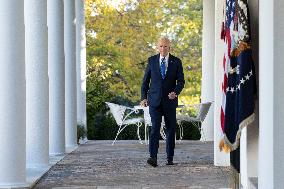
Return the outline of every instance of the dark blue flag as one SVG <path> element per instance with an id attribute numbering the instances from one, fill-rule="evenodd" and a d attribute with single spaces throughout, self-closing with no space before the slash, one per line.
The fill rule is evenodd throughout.
<path id="1" fill-rule="evenodd" d="M 254 65 L 252 58 L 251 41 L 249 17 L 249 8 L 246 0 L 227 0 L 224 9 L 225 15 L 222 33 L 221 35 L 225 42 L 225 50 L 223 63 L 224 73 L 224 77 L 222 87 L 223 96 L 221 110 L 221 125 L 224 136 L 219 145 L 220 149 L 227 152 L 235 150 L 239 146 L 239 142 L 242 128 L 254 121 L 254 96 L 256 92 L 255 72 Z"/>

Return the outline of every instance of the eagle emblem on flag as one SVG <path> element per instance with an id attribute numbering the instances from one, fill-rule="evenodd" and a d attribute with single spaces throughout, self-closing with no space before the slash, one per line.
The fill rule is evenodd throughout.
<path id="1" fill-rule="evenodd" d="M 225 49 L 223 61 L 223 71 L 222 93 L 221 116 L 221 126 L 223 133 L 223 137 L 219 144 L 220 151 L 230 152 L 238 148 L 242 129 L 254 121 L 255 116 L 254 111 L 254 99 L 256 92 L 256 81 L 254 63 L 252 58 L 251 41 L 249 14 L 249 10 L 247 0 L 225 0 L 223 9 L 224 19 L 222 25 L 221 37 L 224 41 L 224 45 Z"/>

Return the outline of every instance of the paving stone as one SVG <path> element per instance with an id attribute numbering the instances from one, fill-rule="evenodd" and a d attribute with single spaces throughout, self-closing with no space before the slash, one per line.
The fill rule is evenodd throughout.
<path id="1" fill-rule="evenodd" d="M 171 167 L 166 165 L 165 141 L 160 141 L 160 145 L 158 157 L 158 167 L 154 168 L 146 164 L 148 156 L 148 146 L 142 145 L 136 141 L 117 141 L 115 145 L 111 145 L 111 141 L 88 141 L 87 144 L 80 145 L 78 149 L 68 155 L 54 166 L 37 184 L 34 188 L 39 189 L 47 189 L 51 188 L 56 189 L 149 189 L 156 189 L 160 188 L 175 189 L 186 188 L 195 189 L 200 188 L 204 189 L 215 188 L 230 188 L 231 179 L 230 175 L 231 171 L 230 167 L 216 167 L 213 163 L 214 153 L 213 142 L 185 141 L 176 144 L 174 163 Z"/>

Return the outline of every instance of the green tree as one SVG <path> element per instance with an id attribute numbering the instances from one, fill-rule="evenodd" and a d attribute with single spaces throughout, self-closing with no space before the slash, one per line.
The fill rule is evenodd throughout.
<path id="1" fill-rule="evenodd" d="M 108 101 L 112 98 L 119 96 L 137 103 L 140 99 L 140 88 L 148 57 L 157 53 L 156 44 L 161 35 L 166 35 L 172 40 L 172 53 L 182 59 L 184 68 L 186 83 L 185 88 L 180 96 L 180 100 L 186 103 L 195 103 L 199 101 L 201 80 L 201 58 L 202 0 L 160 0 L 156 1 L 150 0 L 123 0 L 119 1 L 103 0 L 86 0 L 86 22 L 87 44 L 87 102 L 88 120 L 92 121 L 89 117 L 103 109 L 104 101 Z M 193 71 L 186 71 L 189 64 Z"/>

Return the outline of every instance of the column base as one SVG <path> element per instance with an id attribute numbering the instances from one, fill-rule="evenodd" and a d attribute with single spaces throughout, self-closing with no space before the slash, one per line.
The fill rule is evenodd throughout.
<path id="1" fill-rule="evenodd" d="M 27 169 L 45 169 L 51 166 L 48 164 L 27 164 L 26 168 L 27 166 Z"/>
<path id="2" fill-rule="evenodd" d="M 213 142 L 215 140 L 213 139 L 209 139 L 203 136 L 201 136 L 200 141 L 203 142 Z"/>
<path id="3" fill-rule="evenodd" d="M 1 184 L 0 182 L 0 189 L 23 189 L 27 188 L 26 189 L 30 188 L 28 183 L 22 183 L 8 184 Z"/>
<path id="4" fill-rule="evenodd" d="M 27 183 L 29 184 L 29 188 L 35 187 L 34 186 L 46 172 L 50 170 L 50 169 L 54 164 L 53 165 L 49 165 L 38 167 L 29 167 L 26 169 L 27 175 Z"/>
<path id="5" fill-rule="evenodd" d="M 67 152 L 57 152 L 53 153 L 54 152 L 50 153 L 49 152 L 49 156 L 65 156 L 63 155 Z"/>
<path id="6" fill-rule="evenodd" d="M 66 146 L 66 153 L 69 153 L 77 149 L 78 147 L 77 143 L 76 145 Z"/>
<path id="7" fill-rule="evenodd" d="M 37 182 L 41 179 L 44 174 L 50 170 L 52 166 L 53 166 L 64 158 L 67 154 L 68 153 L 66 153 L 62 154 L 50 155 L 49 160 L 49 164 L 47 165 L 43 164 L 35 165 L 28 165 L 26 170 L 27 174 L 27 181 L 28 187 L 26 188 L 31 188 L 35 186 Z"/>

